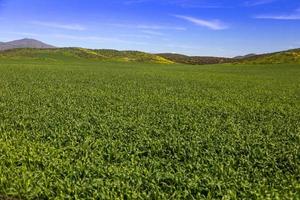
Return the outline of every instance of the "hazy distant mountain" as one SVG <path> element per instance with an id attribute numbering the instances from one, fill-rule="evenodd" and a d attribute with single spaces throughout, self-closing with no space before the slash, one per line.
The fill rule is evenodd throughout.
<path id="1" fill-rule="evenodd" d="M 241 56 L 237 56 L 232 59 L 243 59 L 250 58 L 258 55 L 256 54 L 246 54 L 248 55 Z"/>
<path id="2" fill-rule="evenodd" d="M 20 39 L 22 40 L 18 40 L 7 42 L 0 42 L 0 51 L 19 48 L 37 48 L 41 49 L 50 48 L 55 48 L 54 46 L 46 44 L 40 41 L 32 39 Z"/>

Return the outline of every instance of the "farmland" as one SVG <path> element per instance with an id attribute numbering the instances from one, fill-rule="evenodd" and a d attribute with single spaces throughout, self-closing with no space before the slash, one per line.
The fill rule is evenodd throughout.
<path id="1" fill-rule="evenodd" d="M 0 196 L 22 199 L 201 199 L 300 199 L 300 68 L 299 64 L 268 65 L 232 64 L 192 66 L 180 64 L 126 63 L 114 62 L 84 61 L 18 60 L 1 59 L 0 64 Z"/>

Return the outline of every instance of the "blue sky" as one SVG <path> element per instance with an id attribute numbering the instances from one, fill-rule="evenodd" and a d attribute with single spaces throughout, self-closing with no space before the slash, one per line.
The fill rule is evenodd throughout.
<path id="1" fill-rule="evenodd" d="M 25 0 L 0 0 L 0 41 L 6 41 L 23 38 L 34 38 L 59 47 L 68 46 L 77 46 L 91 48 L 102 48 L 140 50 L 148 52 L 173 52 L 191 55 L 234 56 L 243 54 L 269 52 L 300 47 L 300 0 L 294 0 L 160 0 Z"/>

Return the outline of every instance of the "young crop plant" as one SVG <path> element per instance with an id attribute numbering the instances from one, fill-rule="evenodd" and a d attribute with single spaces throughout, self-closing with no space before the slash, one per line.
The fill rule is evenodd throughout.
<path id="1" fill-rule="evenodd" d="M 0 59 L 0 199 L 192 199 L 300 199 L 300 69 L 298 64 L 272 65 L 217 65 L 189 66 L 181 64 L 163 64 L 124 62 L 73 60 L 74 51 L 93 57 L 101 53 L 77 50 L 64 50 L 68 56 L 51 55 L 54 60 L 33 59 Z M 119 52 L 101 52 L 105 57 Z"/>

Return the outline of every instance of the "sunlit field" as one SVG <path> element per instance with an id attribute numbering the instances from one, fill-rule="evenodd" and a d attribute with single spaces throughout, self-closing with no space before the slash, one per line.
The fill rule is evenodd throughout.
<path id="1" fill-rule="evenodd" d="M 63 62 L 39 61 L 2 61 L 0 63 L 0 197 L 22 199 L 159 199 L 296 199 L 300 197 L 300 65 L 214 65 L 194 66 L 175 64 L 170 65 L 133 63 L 68 61 Z"/>

